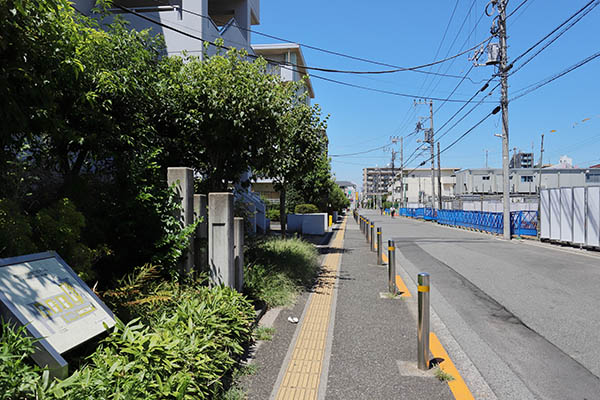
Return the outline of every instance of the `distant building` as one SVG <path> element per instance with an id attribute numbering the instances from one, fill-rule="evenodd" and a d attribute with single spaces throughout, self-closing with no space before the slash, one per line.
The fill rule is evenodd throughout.
<path id="1" fill-rule="evenodd" d="M 497 195 L 503 193 L 503 174 L 502 169 L 466 169 L 456 172 L 456 182 L 455 193 L 458 197 L 472 195 Z M 554 166 L 541 169 L 541 188 L 548 188 L 584 186 L 597 186 L 600 182 L 600 170 L 573 167 L 567 163 L 560 163 Z M 538 191 L 540 168 L 514 168 L 509 171 L 510 190 L 511 194 L 519 195 L 536 194 Z"/>
<path id="2" fill-rule="evenodd" d="M 274 189 L 274 181 L 271 179 L 259 179 L 255 182 L 251 183 L 251 190 L 258 195 L 267 202 L 274 204 L 279 204 L 280 200 L 280 192 Z"/>
<path id="3" fill-rule="evenodd" d="M 560 169 L 567 169 L 574 168 L 572 158 L 569 157 L 565 155 L 560 157 L 559 162 L 560 163 L 551 166 L 551 168 Z"/>
<path id="4" fill-rule="evenodd" d="M 402 181 L 402 185 L 404 185 L 404 199 L 402 199 L 402 188 L 400 181 L 400 175 L 399 173 L 393 187 L 392 201 L 404 204 L 409 206 L 430 205 L 433 201 L 437 208 L 438 195 L 437 170 L 435 170 L 435 192 L 436 198 L 434 199 L 432 195 L 431 173 L 431 169 L 425 168 L 406 171 Z M 442 199 L 444 201 L 450 200 L 454 195 L 454 190 L 456 179 L 456 172 L 460 168 L 440 168 L 441 175 Z M 406 172 L 411 172 L 407 175 Z"/>
<path id="5" fill-rule="evenodd" d="M 402 202 L 400 180 L 400 169 L 396 168 L 392 171 L 391 167 L 372 167 L 363 169 L 363 190 L 365 199 L 379 197 L 385 200 L 388 194 L 392 194 L 391 200 L 395 202 Z M 431 204 L 432 200 L 431 169 L 425 168 L 408 171 L 404 170 L 404 176 L 403 183 L 405 187 L 404 194 L 404 203 L 410 203 Z M 454 195 L 455 173 L 460 168 L 441 168 L 442 186 L 442 196 L 446 198 Z M 437 168 L 435 171 L 435 185 L 436 197 L 438 188 L 437 183 Z"/>
<path id="6" fill-rule="evenodd" d="M 533 153 L 518 152 L 513 155 L 509 163 L 509 168 L 534 168 L 534 157 Z"/>
<path id="7" fill-rule="evenodd" d="M 353 208 L 358 197 L 357 194 L 357 186 L 355 183 L 348 181 L 336 181 L 335 183 L 341 188 L 347 198 L 349 199 L 350 203 L 350 208 Z"/>
<path id="8" fill-rule="evenodd" d="M 367 168 L 363 168 L 363 194 L 364 200 L 378 196 L 384 195 L 388 193 L 391 187 L 393 181 L 400 171 L 400 169 L 394 169 L 387 167 L 369 167 Z"/>

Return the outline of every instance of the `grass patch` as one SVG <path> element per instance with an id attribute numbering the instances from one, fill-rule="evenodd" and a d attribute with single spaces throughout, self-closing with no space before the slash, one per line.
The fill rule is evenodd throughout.
<path id="1" fill-rule="evenodd" d="M 272 340 L 273 336 L 275 332 L 275 328 L 271 327 L 263 326 L 258 326 L 254 332 L 254 336 L 256 340 L 268 340 L 268 341 Z"/>
<path id="2" fill-rule="evenodd" d="M 265 302 L 268 307 L 287 306 L 293 304 L 299 292 L 304 288 L 312 286 L 318 274 L 320 268 L 317 252 L 313 245 L 298 238 L 283 239 L 279 238 L 273 238 L 255 243 L 247 251 L 248 264 L 245 268 L 245 289 L 248 296 L 256 300 Z"/>
<path id="3" fill-rule="evenodd" d="M 401 296 L 401 293 L 399 292 L 392 293 L 388 292 L 386 292 L 383 294 L 385 298 L 390 299 L 395 299 Z"/>
<path id="4" fill-rule="evenodd" d="M 443 382 L 447 382 L 455 380 L 455 378 L 450 374 L 446 372 L 440 368 L 439 364 L 434 367 L 433 373 L 436 378 Z"/>

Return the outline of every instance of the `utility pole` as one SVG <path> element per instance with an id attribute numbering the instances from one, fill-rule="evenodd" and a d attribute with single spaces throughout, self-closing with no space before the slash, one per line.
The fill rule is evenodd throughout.
<path id="1" fill-rule="evenodd" d="M 543 161 L 544 143 L 544 134 L 542 134 L 541 137 L 541 146 L 539 164 L 539 170 L 538 175 L 539 173 L 538 182 L 538 195 L 542 194 L 541 193 L 542 170 Z"/>
<path id="2" fill-rule="evenodd" d="M 402 209 L 404 206 L 404 200 L 405 196 L 404 193 L 403 172 L 403 137 L 401 137 L 400 140 L 400 175 L 401 195 L 401 200 L 400 204 Z"/>
<path id="3" fill-rule="evenodd" d="M 438 166 L 438 209 L 441 210 L 442 208 L 442 194 L 441 175 L 441 162 L 440 153 L 441 155 L 440 148 L 440 144 L 438 140 L 437 144 L 437 148 Z"/>
<path id="4" fill-rule="evenodd" d="M 508 90 L 507 49 L 506 12 L 506 6 L 507 0 L 497 0 L 499 16 L 498 23 L 498 30 L 500 45 L 500 65 L 501 87 L 501 104 L 503 133 L 502 137 L 503 163 L 503 237 L 507 240 L 511 239 L 510 197 L 509 166 L 509 138 L 508 115 Z"/>
<path id="5" fill-rule="evenodd" d="M 435 180 L 434 182 L 435 174 L 435 166 L 434 143 L 434 136 L 433 113 L 433 101 L 431 100 L 429 101 L 430 109 L 430 122 L 429 139 L 431 158 L 431 168 L 432 190 L 432 208 L 435 208 L 434 203 L 435 205 Z"/>
<path id="6" fill-rule="evenodd" d="M 432 190 L 431 203 L 431 207 L 435 209 L 435 201 L 436 197 L 435 190 L 435 163 L 434 140 L 434 134 L 433 111 L 433 101 L 429 99 L 430 115 L 429 117 L 430 121 L 430 130 L 424 129 L 424 143 L 428 143 L 430 147 L 431 171 L 431 186 Z M 415 105 L 420 104 L 424 104 L 420 101 L 415 101 Z M 417 126 L 417 129 L 420 129 L 420 122 Z M 424 163 L 420 164 L 423 165 Z"/>
<path id="7" fill-rule="evenodd" d="M 488 169 L 488 151 L 489 150 L 485 149 L 485 168 Z"/>
<path id="8" fill-rule="evenodd" d="M 538 229 L 537 228 L 538 233 L 538 237 L 540 237 L 541 233 L 541 190 L 542 173 L 543 163 L 544 141 L 544 134 L 541 134 L 541 143 L 540 154 L 538 175 L 538 187 L 537 191 L 538 197 L 538 219 L 537 223 Z"/>

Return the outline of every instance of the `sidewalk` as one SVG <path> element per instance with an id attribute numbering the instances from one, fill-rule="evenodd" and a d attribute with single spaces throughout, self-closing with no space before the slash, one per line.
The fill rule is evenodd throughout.
<path id="1" fill-rule="evenodd" d="M 353 217 L 349 216 L 337 228 L 323 259 L 324 271 L 313 292 L 302 296 L 292 309 L 266 314 L 264 323 L 275 327 L 276 331 L 272 342 L 262 343 L 252 361 L 257 367 L 256 373 L 243 381 L 249 399 L 378 399 L 388 398 L 425 399 L 454 399 L 448 383 L 439 381 L 431 372 L 423 373 L 416 369 L 416 321 L 411 307 L 416 308 L 416 299 L 407 297 L 388 298 L 382 295 L 387 289 L 387 267 L 376 265 L 376 253 L 371 252 L 363 235 Z M 299 316 L 301 321 L 296 325 L 287 322 L 288 316 Z"/>

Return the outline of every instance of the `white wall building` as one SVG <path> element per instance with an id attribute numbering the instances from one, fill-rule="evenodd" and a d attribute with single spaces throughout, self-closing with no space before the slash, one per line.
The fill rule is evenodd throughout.
<path id="1" fill-rule="evenodd" d="M 250 30 L 252 25 L 260 24 L 260 0 L 118 0 L 118 4 L 134 11 L 145 17 L 211 42 L 219 38 L 223 39 L 225 47 L 245 48 L 250 54 L 254 54 L 250 45 L 251 37 Z M 168 54 L 181 54 L 184 50 L 190 55 L 202 57 L 204 50 L 203 42 L 159 25 L 114 6 L 110 11 L 122 15 L 131 23 L 131 27 L 137 30 L 150 29 L 157 34 L 163 34 Z M 90 15 L 97 0 L 74 0 L 74 6 L 84 14 Z M 210 56 L 217 52 L 217 47 L 211 46 L 207 51 Z"/>
<path id="2" fill-rule="evenodd" d="M 394 184 L 392 196 L 392 201 L 415 207 L 419 205 L 431 205 L 433 200 L 437 206 L 438 187 L 437 170 L 435 170 L 435 179 L 434 177 L 436 199 L 432 199 L 431 169 L 423 168 L 410 171 L 406 171 L 403 180 L 404 190 L 404 202 L 401 198 L 401 191 L 400 176 L 398 175 Z M 456 172 L 460 168 L 441 168 L 442 197 L 444 201 L 454 196 L 454 188 L 456 181 Z M 406 172 L 411 172 L 407 175 Z"/>
<path id="3" fill-rule="evenodd" d="M 502 183 L 503 177 L 502 169 L 465 169 L 456 173 L 456 187 L 455 192 L 457 196 L 472 195 L 491 195 L 503 193 Z M 597 186 L 600 181 L 600 169 L 594 168 L 576 168 L 570 167 L 562 168 L 553 166 L 541 169 L 541 188 L 549 188 L 587 186 L 591 185 Z M 537 193 L 538 189 L 540 172 L 539 168 L 516 168 L 509 171 L 510 190 L 512 194 L 524 195 Z"/>
<path id="4" fill-rule="evenodd" d="M 308 73 L 305 68 L 306 64 L 300 45 L 295 43 L 279 43 L 277 44 L 260 44 L 252 45 L 255 54 L 262 56 L 269 61 L 269 72 L 281 76 L 282 81 L 287 82 L 297 82 L 304 78 L 307 86 L 298 94 L 300 98 L 304 93 L 308 94 L 304 97 L 306 104 L 310 104 L 310 100 L 315 97 L 314 91 Z"/>

